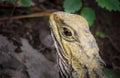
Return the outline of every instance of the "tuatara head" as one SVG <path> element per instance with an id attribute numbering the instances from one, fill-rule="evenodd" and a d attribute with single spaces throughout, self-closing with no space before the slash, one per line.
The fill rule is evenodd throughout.
<path id="1" fill-rule="evenodd" d="M 59 68 L 60 70 L 60 74 L 61 78 L 88 78 L 86 77 L 93 78 L 104 78 L 103 74 L 102 73 L 102 65 L 103 61 L 101 59 L 99 55 L 99 50 L 95 39 L 91 33 L 89 29 L 88 23 L 82 16 L 74 14 L 71 14 L 63 12 L 56 12 L 50 15 L 50 21 L 51 27 L 50 25 L 52 35 L 57 49 L 58 61 Z"/>

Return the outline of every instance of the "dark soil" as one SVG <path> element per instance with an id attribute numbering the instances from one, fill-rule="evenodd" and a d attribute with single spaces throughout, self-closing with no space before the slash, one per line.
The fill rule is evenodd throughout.
<path id="1" fill-rule="evenodd" d="M 55 51 L 56 53 L 53 42 L 50 36 L 49 23 L 49 18 L 47 17 L 40 17 L 38 18 L 28 18 L 12 20 L 0 21 L 0 35 L 2 35 L 6 37 L 9 41 L 13 42 L 16 47 L 17 47 L 15 50 L 16 53 L 21 53 L 21 51 L 20 47 L 22 46 L 20 38 L 26 38 L 34 48 L 38 50 L 50 61 L 54 63 L 56 62 Z M 105 62 L 107 67 L 113 70 L 117 73 L 119 73 L 120 71 L 120 32 L 120 12 L 113 12 L 115 11 L 110 12 L 105 9 L 100 8 L 94 1 L 90 2 L 88 1 L 83 5 L 92 7 L 95 10 L 96 14 L 96 19 L 93 25 L 93 26 L 90 27 L 91 31 L 95 37 L 99 46 L 101 56 Z M 29 8 L 25 8 L 3 7 L 1 5 L 0 10 L 0 19 L 4 17 L 9 16 L 23 15 L 33 13 Z M 63 10 L 62 5 L 62 0 L 58 1 L 60 2 L 53 0 L 46 0 L 42 2 L 40 2 L 36 0 L 34 0 L 37 7 L 42 8 L 40 9 L 59 10 Z M 107 36 L 108 37 L 103 39 L 95 35 L 96 30 L 97 31 L 101 31 L 104 32 Z"/>

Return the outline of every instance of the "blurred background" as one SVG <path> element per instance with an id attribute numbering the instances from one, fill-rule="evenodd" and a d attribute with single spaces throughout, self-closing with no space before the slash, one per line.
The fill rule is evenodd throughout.
<path id="1" fill-rule="evenodd" d="M 53 41 L 50 34 L 49 23 L 49 17 L 48 17 L 52 12 L 57 11 L 63 11 L 65 12 L 77 14 L 82 16 L 86 18 L 89 24 L 90 29 L 92 33 L 96 39 L 97 42 L 100 50 L 100 54 L 103 60 L 105 61 L 106 65 L 104 69 L 106 75 L 110 75 L 109 78 L 119 78 L 120 76 L 120 23 L 120 1 L 118 0 L 87 0 L 1 0 L 0 3 L 0 78 L 58 78 L 58 73 L 56 65 L 56 50 L 54 46 Z"/>

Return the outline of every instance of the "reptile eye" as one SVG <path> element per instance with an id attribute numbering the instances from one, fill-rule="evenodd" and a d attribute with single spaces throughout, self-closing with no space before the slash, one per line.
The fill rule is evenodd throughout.
<path id="1" fill-rule="evenodd" d="M 61 32 L 60 33 L 62 38 L 63 38 L 68 41 L 72 41 L 77 40 L 77 39 L 74 29 L 73 29 L 68 26 L 62 26 L 61 28 Z"/>
<path id="2" fill-rule="evenodd" d="M 64 27 L 63 26 L 62 31 L 63 35 L 68 36 L 72 36 L 72 32 L 68 29 Z"/>

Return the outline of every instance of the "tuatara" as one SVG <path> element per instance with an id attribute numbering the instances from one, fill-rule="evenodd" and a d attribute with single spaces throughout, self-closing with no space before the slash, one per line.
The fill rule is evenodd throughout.
<path id="1" fill-rule="evenodd" d="M 104 63 L 99 54 L 99 49 L 98 47 L 95 39 L 91 33 L 89 29 L 88 23 L 82 16 L 74 14 L 71 14 L 63 12 L 55 12 L 50 15 L 50 22 L 51 26 L 50 27 L 52 36 L 54 40 L 56 48 L 57 48 L 57 53 L 58 61 L 57 59 L 59 70 L 59 77 L 62 78 L 107 78 L 104 75 L 102 70 Z"/>

